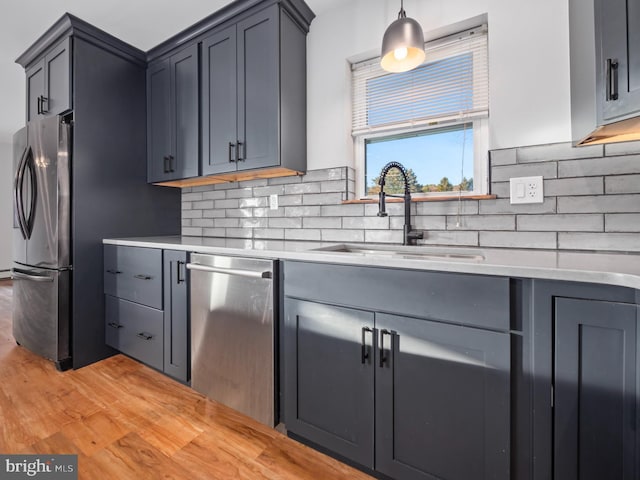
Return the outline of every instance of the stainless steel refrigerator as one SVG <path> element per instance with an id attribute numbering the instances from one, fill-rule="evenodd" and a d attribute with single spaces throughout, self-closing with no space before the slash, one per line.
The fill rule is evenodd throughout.
<path id="1" fill-rule="evenodd" d="M 14 170 L 13 201 L 14 205 L 13 256 L 13 334 L 16 342 L 31 351 L 54 362 L 60 371 L 71 367 L 71 300 L 70 295 L 72 264 L 71 251 L 71 126 L 69 121 L 59 115 L 32 121 L 14 135 Z"/>

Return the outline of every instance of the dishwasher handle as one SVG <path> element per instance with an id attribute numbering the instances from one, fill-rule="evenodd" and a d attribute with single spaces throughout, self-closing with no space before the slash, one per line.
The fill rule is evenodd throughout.
<path id="1" fill-rule="evenodd" d="M 272 271 L 255 271 L 249 270 L 228 268 L 220 267 L 216 267 L 194 263 L 188 263 L 186 266 L 187 269 L 213 273 L 219 273 L 244 277 L 253 278 L 272 279 Z"/>

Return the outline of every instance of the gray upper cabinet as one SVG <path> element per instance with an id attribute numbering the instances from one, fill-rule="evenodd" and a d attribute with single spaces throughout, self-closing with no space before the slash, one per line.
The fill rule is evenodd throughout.
<path id="1" fill-rule="evenodd" d="M 597 65 L 602 69 L 599 78 L 603 83 L 604 100 L 601 119 L 605 122 L 640 113 L 640 0 L 596 0 L 596 38 L 599 43 L 600 47 L 597 51 Z"/>
<path id="2" fill-rule="evenodd" d="M 147 71 L 147 131 L 148 179 L 149 183 L 169 181 L 197 176 L 199 159 L 198 146 L 199 119 L 198 100 L 198 45 L 191 45 L 168 58 L 151 64 Z"/>
<path id="3" fill-rule="evenodd" d="M 636 139 L 640 114 L 640 0 L 569 0 L 572 132 L 573 141 L 579 145 L 631 140 Z"/>
<path id="4" fill-rule="evenodd" d="M 33 120 L 40 116 L 56 115 L 71 109 L 71 75 L 71 38 L 67 37 L 57 44 L 35 63 L 26 69 L 27 121 Z"/>
<path id="5" fill-rule="evenodd" d="M 236 26 L 234 25 L 219 32 L 204 40 L 202 44 L 202 133 L 203 175 L 226 172 L 232 169 L 237 156 L 237 120 L 238 116 L 237 103 L 237 43 Z"/>
<path id="6" fill-rule="evenodd" d="M 215 32 L 202 41 L 202 112 L 203 120 L 202 143 L 202 175 L 230 173 L 272 167 L 278 167 L 303 172 L 306 168 L 306 52 L 305 33 L 278 4 L 259 11 L 220 31 Z"/>

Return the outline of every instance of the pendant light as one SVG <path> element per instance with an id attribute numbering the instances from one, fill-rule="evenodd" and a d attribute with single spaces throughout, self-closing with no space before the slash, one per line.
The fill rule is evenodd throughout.
<path id="1" fill-rule="evenodd" d="M 401 0 L 401 8 L 398 15 L 398 19 L 389 25 L 384 34 L 381 53 L 381 67 L 385 70 L 391 72 L 403 72 L 411 70 L 421 64 L 425 60 L 424 41 L 424 37 L 422 29 L 419 23 L 415 20 L 411 18 L 407 18 L 406 13 L 403 7 L 403 0 Z"/>

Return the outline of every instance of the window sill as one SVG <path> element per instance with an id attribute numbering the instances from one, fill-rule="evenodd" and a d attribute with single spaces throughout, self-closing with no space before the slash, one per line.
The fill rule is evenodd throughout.
<path id="1" fill-rule="evenodd" d="M 471 200 L 485 200 L 496 199 L 498 195 L 492 194 L 486 194 L 482 195 L 464 195 L 460 196 L 456 195 L 425 197 L 416 197 L 411 199 L 412 202 L 429 202 L 452 201 L 456 201 L 460 200 L 464 201 Z M 362 199 L 347 200 L 342 202 L 342 204 L 369 204 L 378 203 L 378 198 L 364 198 Z M 396 198 L 386 197 L 386 203 L 396 203 L 403 202 L 403 198 Z"/>

